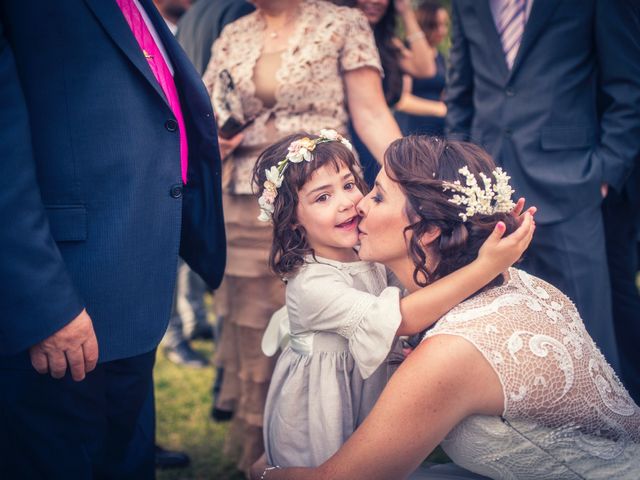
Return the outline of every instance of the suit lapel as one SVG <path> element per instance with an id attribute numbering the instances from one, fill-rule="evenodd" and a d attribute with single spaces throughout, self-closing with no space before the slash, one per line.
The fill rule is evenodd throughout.
<path id="1" fill-rule="evenodd" d="M 509 76 L 510 79 L 519 67 L 527 53 L 531 49 L 546 23 L 553 13 L 559 4 L 559 0 L 531 0 L 533 3 L 529 17 L 526 23 L 521 44 L 515 58 L 514 63 Z"/>
<path id="2" fill-rule="evenodd" d="M 502 77 L 505 79 L 509 76 L 509 71 L 506 62 L 500 38 L 496 29 L 495 22 L 493 18 L 488 0 L 475 0 L 469 3 L 475 8 L 478 20 L 483 30 L 484 36 L 488 43 L 490 48 L 495 52 L 490 56 L 496 60 L 496 66 Z"/>
<path id="3" fill-rule="evenodd" d="M 166 98 L 162 90 L 148 64 L 131 30 L 117 4 L 115 0 L 84 0 L 92 11 L 107 33 L 133 64 L 142 74 L 160 96 L 167 103 Z"/>

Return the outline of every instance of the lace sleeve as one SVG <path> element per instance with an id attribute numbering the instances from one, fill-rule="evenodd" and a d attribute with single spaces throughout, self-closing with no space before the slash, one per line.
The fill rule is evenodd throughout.
<path id="1" fill-rule="evenodd" d="M 228 38 L 229 30 L 227 25 L 220 36 L 211 46 L 211 56 L 209 62 L 203 75 L 203 81 L 210 96 L 212 95 L 215 83 L 221 69 L 220 66 L 225 64 L 228 56 Z"/>
<path id="2" fill-rule="evenodd" d="M 378 52 L 373 33 L 365 16 L 356 8 L 345 8 L 344 15 L 345 27 L 344 43 L 340 53 L 340 64 L 342 71 L 354 70 L 363 67 L 373 67 L 382 74 L 383 72 Z"/>
<path id="3" fill-rule="evenodd" d="M 507 285 L 491 289 L 461 304 L 444 317 L 426 336 L 446 333 L 460 336 L 471 342 L 485 357 L 500 379 L 504 392 L 504 417 L 508 419 L 528 419 L 552 429 L 559 428 L 616 440 L 640 442 L 640 410 L 630 397 L 588 334 L 575 307 L 569 299 L 551 285 L 522 271 L 510 269 L 511 279 Z"/>

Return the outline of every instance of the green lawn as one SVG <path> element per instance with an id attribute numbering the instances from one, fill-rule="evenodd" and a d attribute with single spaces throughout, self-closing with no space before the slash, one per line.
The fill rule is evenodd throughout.
<path id="1" fill-rule="evenodd" d="M 211 390 L 214 374 L 213 367 L 202 369 L 179 367 L 168 361 L 159 350 L 154 371 L 156 392 L 157 432 L 157 442 L 165 448 L 185 451 L 190 455 L 192 462 L 190 468 L 158 471 L 158 480 L 241 480 L 245 477 L 235 469 L 234 465 L 224 459 L 222 453 L 222 448 L 226 427 L 210 420 Z M 212 342 L 198 341 L 193 343 L 193 347 L 210 358 L 213 352 Z"/>
<path id="2" fill-rule="evenodd" d="M 192 462 L 190 468 L 158 471 L 158 480 L 241 480 L 245 477 L 235 469 L 234 465 L 223 457 L 222 450 L 226 426 L 212 422 L 209 416 L 211 405 L 211 390 L 214 374 L 213 368 L 199 370 L 177 366 L 167 360 L 159 349 L 156 365 L 154 369 L 156 392 L 157 430 L 157 442 L 165 448 L 185 451 L 190 455 Z M 211 358 L 213 347 L 212 342 L 198 341 L 192 344 L 196 350 Z M 446 456 L 439 448 L 429 457 L 429 461 L 440 463 L 448 461 Z"/>

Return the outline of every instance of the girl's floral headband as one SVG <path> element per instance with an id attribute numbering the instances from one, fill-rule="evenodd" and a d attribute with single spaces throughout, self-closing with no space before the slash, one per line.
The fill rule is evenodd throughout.
<path id="1" fill-rule="evenodd" d="M 305 137 L 294 141 L 289 145 L 287 154 L 285 158 L 269 169 L 265 170 L 266 178 L 264 185 L 264 189 L 258 200 L 261 212 L 258 218 L 260 221 L 267 222 L 271 220 L 274 210 L 274 203 L 278 193 L 277 190 L 282 184 L 285 171 L 289 163 L 299 163 L 303 161 L 312 161 L 312 153 L 318 144 L 336 141 L 341 143 L 352 152 L 352 146 L 349 141 L 334 130 L 328 129 L 321 130 L 316 139 L 312 139 Z"/>
<path id="2" fill-rule="evenodd" d="M 496 213 L 508 213 L 512 211 L 515 206 L 511 198 L 514 191 L 508 182 L 510 178 L 500 167 L 496 168 L 492 173 L 495 178 L 495 184 L 482 172 L 479 174 L 484 185 L 484 189 L 479 186 L 476 178 L 469 170 L 467 166 L 460 168 L 458 172 L 465 176 L 465 187 L 459 181 L 451 182 L 443 182 L 443 191 L 451 190 L 457 193 L 448 201 L 460 206 L 466 206 L 465 212 L 458 213 L 463 222 L 477 213 L 487 215 L 492 215 Z"/>

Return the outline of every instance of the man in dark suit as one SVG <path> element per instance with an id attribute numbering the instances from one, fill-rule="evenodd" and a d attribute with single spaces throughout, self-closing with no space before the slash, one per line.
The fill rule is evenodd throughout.
<path id="1" fill-rule="evenodd" d="M 588 330 L 609 361 L 617 368 L 617 356 L 611 312 L 611 301 L 600 204 L 608 189 L 620 190 L 640 150 L 640 63 L 629 59 L 640 58 L 637 3 L 627 0 L 587 0 L 576 2 L 553 0 L 453 0 L 452 5 L 452 42 L 447 88 L 447 134 L 470 139 L 484 146 L 510 175 L 516 192 L 538 207 L 536 232 L 522 268 L 549 281 L 565 292 L 577 305 Z M 599 101 L 603 101 L 604 109 L 599 113 Z"/>
<path id="2" fill-rule="evenodd" d="M 611 282 L 613 306 L 613 317 L 620 359 L 620 368 L 622 380 L 635 402 L 640 404 L 640 350 L 638 346 L 640 339 L 640 296 L 636 280 L 640 266 L 640 257 L 638 253 L 638 242 L 640 230 L 640 162 L 639 158 L 636 166 L 621 192 L 610 191 L 603 205 L 603 209 L 609 269 Z"/>
<path id="3" fill-rule="evenodd" d="M 220 165 L 215 124 L 210 102 L 199 77 L 149 0 L 61 0 L 54 2 L 7 0 L 0 3 L 0 167 L 3 188 L 0 197 L 0 312 L 0 471 L 5 478 L 153 478 L 153 435 L 141 436 L 137 430 L 141 410 L 152 388 L 151 374 L 157 345 L 166 328 L 174 289 L 178 253 L 214 289 L 220 281 L 225 263 L 225 243 L 220 190 Z"/>
<path id="4" fill-rule="evenodd" d="M 198 0 L 181 19 L 178 25 L 177 38 L 199 73 L 203 75 L 210 59 L 212 44 L 219 36 L 224 26 L 253 11 L 256 7 L 243 0 Z"/>

